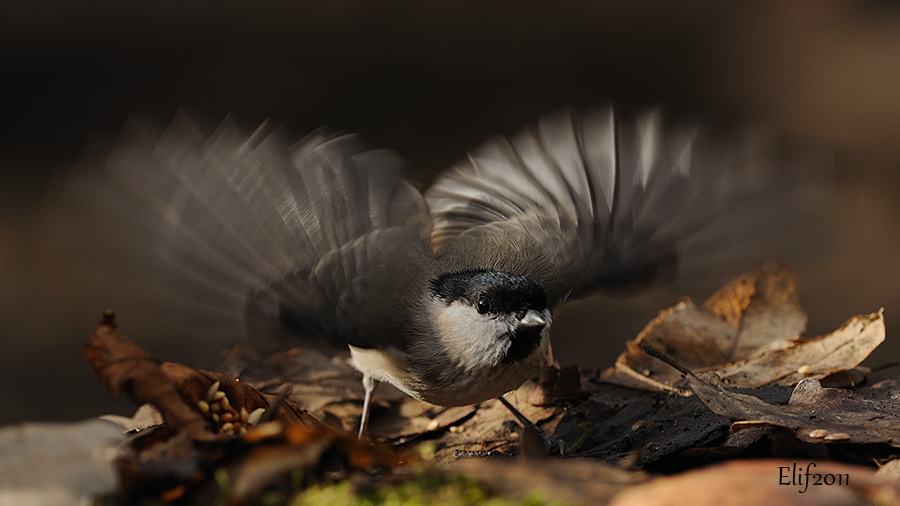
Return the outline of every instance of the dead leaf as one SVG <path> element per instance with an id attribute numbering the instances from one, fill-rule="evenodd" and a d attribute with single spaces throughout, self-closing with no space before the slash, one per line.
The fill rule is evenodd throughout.
<path id="1" fill-rule="evenodd" d="M 566 455 L 597 459 L 628 469 L 645 469 L 660 472 L 670 472 L 674 470 L 665 464 L 667 458 L 682 470 L 688 460 L 680 456 L 682 452 L 705 447 L 722 440 L 730 434 L 730 420 L 709 410 L 697 396 L 675 396 L 660 392 L 632 389 L 602 382 L 590 385 L 591 396 L 583 402 L 567 409 L 555 428 L 553 436 L 563 441 L 567 449 Z M 789 389 L 780 388 L 784 402 L 788 399 Z"/>
<path id="2" fill-rule="evenodd" d="M 403 444 L 422 436 L 429 434 L 435 434 L 446 430 L 452 426 L 458 426 L 476 412 L 477 406 L 441 407 L 411 398 L 401 401 L 395 409 L 385 410 L 370 426 L 371 433 L 388 440 Z"/>
<path id="3" fill-rule="evenodd" d="M 665 364 L 645 354 L 641 347 L 647 345 L 663 350 L 675 360 L 690 369 L 703 368 L 727 362 L 736 346 L 737 328 L 718 316 L 694 305 L 691 301 L 687 300 L 663 312 L 646 326 L 636 339 L 628 342 L 626 351 L 620 355 L 613 367 L 603 372 L 601 380 L 634 388 L 642 388 L 679 394 L 683 392 L 674 386 L 681 378 L 681 373 Z"/>
<path id="4" fill-rule="evenodd" d="M 809 443 L 836 443 L 841 442 L 868 444 L 881 443 L 900 447 L 900 416 L 896 402 L 887 405 L 883 402 L 861 398 L 848 390 L 822 388 L 818 381 L 810 378 L 800 382 L 795 388 L 788 405 L 773 405 L 753 396 L 729 391 L 724 388 L 715 373 L 700 373 L 686 378 L 691 388 L 710 410 L 735 421 L 731 428 L 736 431 L 750 426 L 767 425 L 783 427 L 792 430 L 800 440 Z"/>
<path id="5" fill-rule="evenodd" d="M 793 339 L 803 334 L 807 323 L 807 316 L 800 306 L 797 287 L 796 277 L 791 270 L 781 264 L 772 264 L 739 277 L 709 297 L 702 308 L 719 316 L 739 330 L 735 347 L 731 353 L 730 360 L 741 360 L 757 349 L 775 340 Z"/>
<path id="6" fill-rule="evenodd" d="M 84 357 L 107 388 L 116 396 L 124 389 L 131 399 L 138 405 L 149 403 L 159 411 L 169 428 L 174 431 L 185 431 L 198 440 L 210 440 L 215 436 L 207 429 L 205 418 L 196 408 L 187 404 L 179 391 L 161 369 L 159 363 L 137 345 L 118 332 L 116 327 L 114 313 L 106 312 L 98 329 L 89 338 L 89 344 L 85 345 L 83 353 Z"/>
<path id="7" fill-rule="evenodd" d="M 150 404 L 159 412 L 170 431 L 188 433 L 193 440 L 208 441 L 215 439 L 219 433 L 236 433 L 243 426 L 248 425 L 249 414 L 255 411 L 276 408 L 270 419 L 307 427 L 317 427 L 319 422 L 288 399 L 275 403 L 276 397 L 262 393 L 250 385 L 233 379 L 225 374 L 200 370 L 174 363 L 158 363 L 136 344 L 117 331 L 113 312 L 108 312 L 84 349 L 84 356 L 110 391 L 116 396 L 123 388 L 137 405 Z"/>
<path id="8" fill-rule="evenodd" d="M 716 368 L 744 358 L 754 350 L 775 340 L 797 338 L 806 327 L 806 315 L 799 306 L 795 275 L 783 265 L 773 264 L 744 275 L 730 282 L 714 294 L 699 308 L 688 299 L 665 311 L 649 323 L 635 339 L 627 343 L 626 351 L 619 356 L 614 366 L 603 372 L 602 379 L 620 385 L 683 394 L 675 385 L 681 378 L 681 374 L 669 366 L 646 355 L 641 349 L 646 344 L 664 352 L 679 363 L 692 370 Z"/>
<path id="9" fill-rule="evenodd" d="M 881 466 L 876 473 L 877 476 L 882 477 L 891 481 L 894 483 L 900 483 L 900 459 L 893 459 L 881 465 Z"/>
<path id="10" fill-rule="evenodd" d="M 728 384 L 753 388 L 775 381 L 785 385 L 793 385 L 805 378 L 821 379 L 833 374 L 855 368 L 885 339 L 885 328 L 882 309 L 878 313 L 856 316 L 852 318 L 833 333 L 811 339 L 783 341 L 776 341 L 754 352 L 745 360 L 722 367 L 712 369 Z"/>
<path id="11" fill-rule="evenodd" d="M 213 419 L 211 425 L 220 433 L 224 424 L 248 423 L 241 417 L 244 410 L 249 414 L 261 409 L 268 410 L 273 406 L 277 408 L 268 419 L 279 421 L 286 424 L 314 428 L 321 424 L 317 419 L 288 399 L 276 400 L 278 396 L 263 393 L 248 383 L 236 380 L 223 373 L 200 370 L 175 363 L 163 363 L 160 367 L 188 402 L 196 406 L 202 401 L 206 402 L 210 407 L 208 418 L 214 414 L 218 414 L 218 420 Z M 209 398 L 210 389 L 217 383 L 216 391 L 223 394 L 213 393 L 214 399 Z M 232 414 L 232 419 L 224 419 L 226 414 Z M 218 403 L 218 413 L 215 412 Z"/>
<path id="12" fill-rule="evenodd" d="M 662 351 L 683 366 L 693 371 L 716 371 L 730 386 L 754 388 L 776 381 L 790 386 L 807 377 L 821 378 L 856 368 L 885 338 L 882 313 L 855 317 L 833 333 L 811 339 L 798 338 L 806 324 L 806 316 L 799 307 L 794 275 L 784 267 L 773 265 L 738 278 L 721 289 L 699 308 L 689 301 L 685 301 L 663 312 L 647 326 L 619 357 L 613 367 L 603 372 L 602 380 L 621 385 L 688 395 L 676 385 L 681 378 L 679 371 L 646 355 L 642 348 L 647 345 Z"/>

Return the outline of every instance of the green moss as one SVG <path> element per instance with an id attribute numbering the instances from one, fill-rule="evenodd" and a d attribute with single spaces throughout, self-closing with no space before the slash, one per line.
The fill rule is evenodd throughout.
<path id="1" fill-rule="evenodd" d="M 519 501 L 514 501 L 496 496 L 478 482 L 468 478 L 431 475 L 422 475 L 416 479 L 394 485 L 381 487 L 374 491 L 363 495 L 356 495 L 348 481 L 326 486 L 314 486 L 300 493 L 290 502 L 291 506 L 425 506 L 435 504 L 450 506 L 478 505 L 491 506 L 542 506 L 551 504 L 539 494 L 533 493 Z"/>

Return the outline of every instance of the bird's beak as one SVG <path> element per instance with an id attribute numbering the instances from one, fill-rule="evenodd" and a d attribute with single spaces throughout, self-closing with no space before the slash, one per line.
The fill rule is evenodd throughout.
<path id="1" fill-rule="evenodd" d="M 542 328 L 548 325 L 550 319 L 544 314 L 532 309 L 527 311 L 525 315 L 519 320 L 521 326 L 532 327 L 538 327 Z"/>

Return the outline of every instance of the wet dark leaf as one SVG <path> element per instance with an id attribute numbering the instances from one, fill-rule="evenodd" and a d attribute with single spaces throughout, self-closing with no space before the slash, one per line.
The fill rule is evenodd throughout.
<path id="1" fill-rule="evenodd" d="M 822 388 L 818 381 L 812 378 L 801 381 L 794 390 L 787 405 L 772 405 L 754 396 L 727 391 L 714 373 L 702 373 L 696 376 L 688 376 L 687 380 L 693 390 L 712 411 L 736 421 L 731 428 L 736 431 L 750 426 L 771 425 L 787 428 L 795 432 L 800 440 L 809 443 L 835 443 L 840 442 L 869 444 L 878 443 L 900 446 L 900 402 L 896 401 L 881 402 L 862 398 L 850 390 Z"/>

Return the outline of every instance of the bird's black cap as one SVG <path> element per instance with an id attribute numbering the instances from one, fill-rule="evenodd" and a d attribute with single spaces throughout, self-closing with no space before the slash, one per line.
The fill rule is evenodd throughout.
<path id="1" fill-rule="evenodd" d="M 431 281 L 431 293 L 449 304 L 455 301 L 460 301 L 472 306 L 479 306 L 491 313 L 515 313 L 530 309 L 541 311 L 547 308 L 547 298 L 541 286 L 525 276 L 507 272 L 484 270 L 467 270 L 443 274 Z"/>

